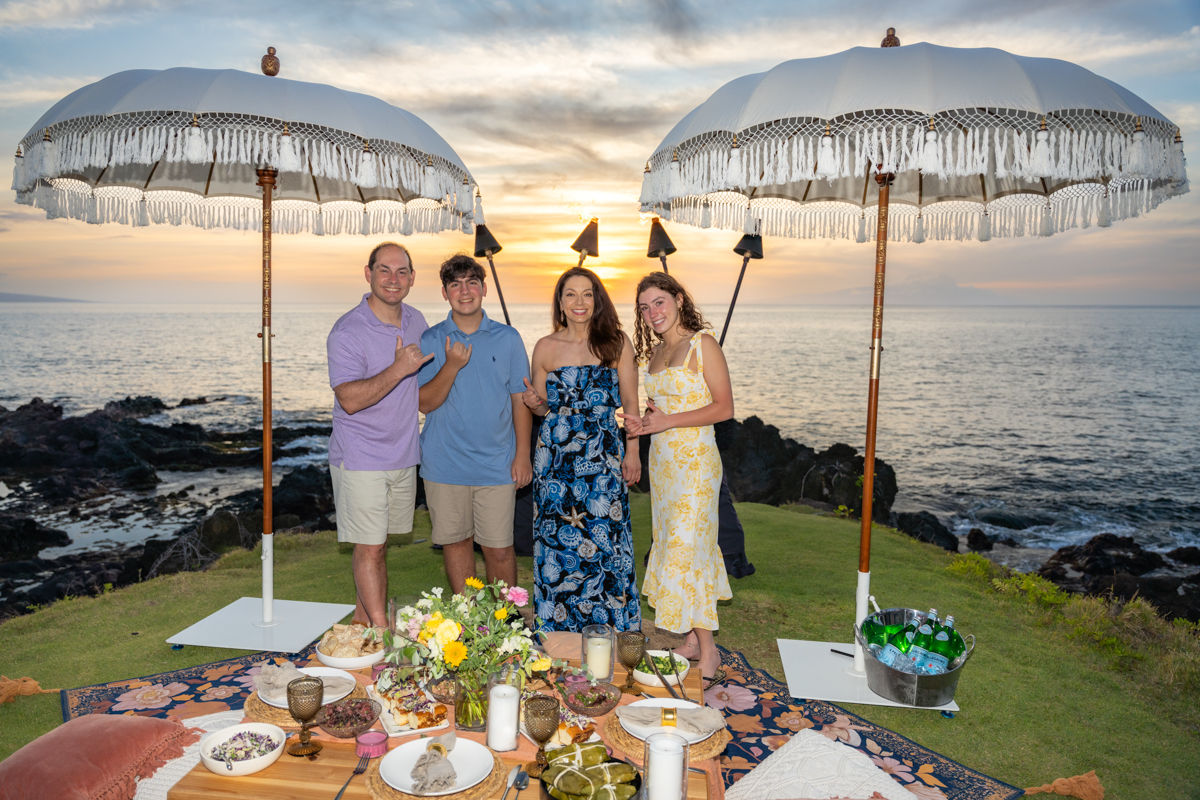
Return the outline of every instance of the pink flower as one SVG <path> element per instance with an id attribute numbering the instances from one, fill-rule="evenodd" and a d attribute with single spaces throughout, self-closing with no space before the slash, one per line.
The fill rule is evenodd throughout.
<path id="1" fill-rule="evenodd" d="M 263 665 L 270 662 L 263 662 L 262 664 L 256 665 L 246 670 L 244 674 L 233 679 L 234 682 L 239 684 L 246 690 L 250 692 L 255 692 L 257 688 L 256 681 L 256 677 L 261 673 Z"/>
<path id="2" fill-rule="evenodd" d="M 946 796 L 941 789 L 918 782 L 903 785 L 907 790 L 920 800 L 946 800 Z"/>
<path id="3" fill-rule="evenodd" d="M 824 725 L 818 732 L 835 742 L 840 741 L 853 747 L 860 747 L 861 741 L 858 731 L 868 730 L 867 727 L 852 724 L 846 715 L 835 715 L 835 722 Z"/>
<path id="4" fill-rule="evenodd" d="M 200 697 L 200 701 L 208 701 L 228 698 L 238 693 L 238 689 L 232 686 L 226 685 L 218 685 L 210 688 Z"/>
<path id="5" fill-rule="evenodd" d="M 527 590 L 518 586 L 514 586 L 507 589 L 505 596 L 508 601 L 513 603 L 518 607 L 523 607 L 528 603 L 529 595 Z"/>
<path id="6" fill-rule="evenodd" d="M 116 698 L 117 702 L 110 711 L 118 711 L 139 710 L 164 707 L 171 703 L 174 695 L 182 693 L 189 688 L 186 684 L 177 682 L 166 685 L 156 684 L 136 688 L 122 694 Z"/>
<path id="7" fill-rule="evenodd" d="M 870 756 L 871 760 L 884 772 L 905 783 L 911 782 L 915 779 L 912 774 L 911 767 L 896 759 L 888 757 L 882 758 L 875 756 Z"/>
<path id="8" fill-rule="evenodd" d="M 741 686 L 725 683 L 713 688 L 705 693 L 705 700 L 706 704 L 719 710 L 724 709 L 730 711 L 742 711 L 753 707 L 756 703 L 756 697 L 753 692 Z"/>

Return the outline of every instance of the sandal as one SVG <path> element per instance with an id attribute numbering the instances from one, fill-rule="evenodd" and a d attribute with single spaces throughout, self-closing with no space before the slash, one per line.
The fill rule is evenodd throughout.
<path id="1" fill-rule="evenodd" d="M 703 688 L 705 692 L 713 686 L 717 684 L 722 683 L 726 680 L 727 676 L 726 672 L 723 668 L 719 668 L 711 678 L 704 678 L 702 679 L 704 683 Z"/>

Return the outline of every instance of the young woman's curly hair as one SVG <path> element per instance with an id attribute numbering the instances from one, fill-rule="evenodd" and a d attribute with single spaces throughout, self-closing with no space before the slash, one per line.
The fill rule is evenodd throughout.
<path id="1" fill-rule="evenodd" d="M 555 332 L 566 327 L 567 319 L 562 303 L 562 294 L 566 283 L 571 277 L 586 277 L 592 283 L 594 307 L 588 333 L 589 350 L 607 367 L 617 367 L 624 344 L 621 325 L 615 307 L 599 277 L 589 269 L 582 267 L 574 267 L 561 274 L 554 290 L 552 306 L 552 324 Z"/>
<path id="2" fill-rule="evenodd" d="M 652 272 L 639 281 L 635 295 L 635 349 L 637 361 L 648 359 L 651 349 L 664 338 L 653 331 L 643 317 L 638 306 L 640 296 L 647 289 L 656 288 L 681 299 L 681 306 L 679 310 L 679 325 L 688 332 L 693 333 L 711 327 L 701 314 L 687 290 L 676 280 L 665 272 Z"/>

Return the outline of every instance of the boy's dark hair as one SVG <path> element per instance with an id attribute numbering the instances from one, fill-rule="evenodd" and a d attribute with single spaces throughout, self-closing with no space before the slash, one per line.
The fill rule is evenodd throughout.
<path id="1" fill-rule="evenodd" d="M 471 277 L 478 279 L 481 283 L 485 282 L 486 276 L 483 267 L 473 258 L 463 253 L 458 253 L 443 262 L 440 268 L 439 275 L 443 287 L 455 280 Z"/>

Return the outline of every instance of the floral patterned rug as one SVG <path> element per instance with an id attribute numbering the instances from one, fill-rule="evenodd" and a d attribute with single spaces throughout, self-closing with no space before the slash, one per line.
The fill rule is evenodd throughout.
<path id="1" fill-rule="evenodd" d="M 977 772 L 829 703 L 792 698 L 786 685 L 762 670 L 752 668 L 741 653 L 721 648 L 723 669 L 728 673 L 726 682 L 711 688 L 704 694 L 707 704 L 723 711 L 733 738 L 721 759 L 724 780 L 727 788 L 788 741 L 793 733 L 808 728 L 862 752 L 917 798 L 924 800 L 1010 800 L 1025 794 L 1022 790 Z"/>
<path id="2" fill-rule="evenodd" d="M 185 719 L 225 711 L 242 709 L 246 700 L 254 689 L 253 680 L 264 664 L 289 661 L 304 664 L 315 654 L 315 643 L 299 653 L 256 653 L 241 657 L 144 677 L 60 691 L 63 721 L 90 714 L 119 714 L 158 717 L 176 716 Z"/>
<path id="3" fill-rule="evenodd" d="M 1011 800 L 1024 794 L 1021 790 L 972 770 L 832 704 L 791 698 L 786 685 L 762 670 L 751 667 L 742 653 L 720 649 L 728 680 L 705 693 L 707 704 L 723 711 L 734 738 L 721 758 L 724 781 L 727 788 L 786 742 L 794 732 L 808 728 L 865 753 L 871 760 L 920 800 Z M 90 714 L 121 714 L 157 717 L 177 716 L 185 719 L 243 707 L 253 688 L 253 678 L 266 663 L 307 662 L 314 656 L 315 644 L 298 653 L 261 653 L 134 679 L 61 691 L 63 721 Z"/>

